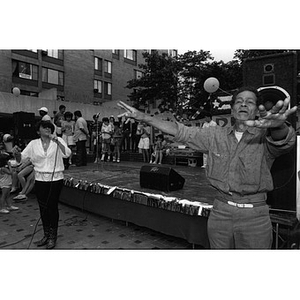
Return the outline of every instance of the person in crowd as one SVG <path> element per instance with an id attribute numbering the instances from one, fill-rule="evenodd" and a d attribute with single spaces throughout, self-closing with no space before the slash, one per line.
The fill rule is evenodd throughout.
<path id="1" fill-rule="evenodd" d="M 125 118 L 122 123 L 122 134 L 123 134 L 121 146 L 121 150 L 124 152 L 129 151 L 130 149 L 130 141 L 131 127 L 131 123 L 129 119 L 125 120 Z"/>
<path id="2" fill-rule="evenodd" d="M 7 133 L 3 135 L 3 142 L 5 147 L 5 151 L 10 154 L 12 153 L 12 151 L 14 144 L 14 136 L 12 134 L 8 133 Z"/>
<path id="3" fill-rule="evenodd" d="M 215 200 L 208 219 L 207 230 L 211 249 L 269 249 L 272 245 L 272 224 L 270 218 L 268 205 L 266 204 L 267 192 L 273 190 L 273 182 L 270 170 L 273 163 L 276 158 L 292 150 L 296 141 L 295 131 L 291 125 L 287 122 L 287 118 L 297 110 L 296 106 L 290 108 L 290 98 L 278 101 L 270 110 L 266 110 L 260 94 L 254 87 L 242 87 L 233 95 L 231 104 L 232 115 L 235 120 L 234 125 L 227 127 L 216 126 L 207 128 L 189 127 L 177 122 L 164 121 L 141 112 L 123 102 L 119 102 L 119 106 L 126 110 L 123 116 L 140 120 L 164 132 L 174 136 L 174 141 L 181 141 L 193 149 L 208 152 L 208 162 L 206 170 L 207 178 L 216 190 Z"/>
<path id="4" fill-rule="evenodd" d="M 73 137 L 76 144 L 76 166 L 86 166 L 87 164 L 87 158 L 86 143 L 89 137 L 89 133 L 86 120 L 82 117 L 82 112 L 78 110 L 74 112 L 75 122 L 74 136 Z"/>
<path id="5" fill-rule="evenodd" d="M 11 167 L 9 161 L 10 155 L 6 153 L 2 152 L 1 154 L 0 152 L 0 187 L 1 191 L 0 206 L 0 214 L 9 214 L 11 210 L 12 211 L 15 211 L 19 209 L 17 206 L 12 205 L 10 194 L 12 183 L 12 172 Z"/>
<path id="6" fill-rule="evenodd" d="M 205 118 L 204 122 L 202 126 L 204 128 L 205 128 L 213 126 L 217 126 L 217 123 L 214 121 L 213 121 L 211 113 L 207 112 L 206 111 Z M 207 154 L 205 153 L 203 153 L 203 166 L 202 164 L 201 168 L 206 168 L 207 164 Z"/>
<path id="7" fill-rule="evenodd" d="M 48 113 L 49 111 L 47 107 L 40 107 L 42 108 L 38 109 L 40 117 L 41 117 L 41 120 L 45 121 L 49 121 L 53 123 L 55 128 L 55 134 L 54 132 L 55 136 L 57 131 L 57 127 L 54 123 L 51 117 Z"/>
<path id="8" fill-rule="evenodd" d="M 104 117 L 102 120 L 101 132 L 102 142 L 102 154 L 101 161 L 104 161 L 107 154 L 107 161 L 110 161 L 111 159 L 111 151 L 110 147 L 111 143 L 111 138 L 113 133 L 111 125 L 109 122 L 109 118 L 108 117 Z"/>
<path id="9" fill-rule="evenodd" d="M 42 108 L 38 109 L 39 113 L 40 116 L 43 121 L 48 121 L 50 120 L 51 122 L 51 118 L 48 113 L 48 108 L 44 107 L 40 107 Z"/>
<path id="10" fill-rule="evenodd" d="M 112 132 L 111 130 L 112 135 L 111 137 L 113 136 L 114 131 L 114 127 L 115 119 L 113 115 L 112 114 L 109 118 L 109 123 L 112 129 Z M 111 153 L 114 153 L 114 146 L 115 148 L 114 142 L 112 137 L 111 139 L 110 150 Z"/>
<path id="11" fill-rule="evenodd" d="M 32 189 L 34 185 L 34 167 L 29 158 L 22 162 L 20 166 L 16 167 L 15 170 L 17 174 L 18 180 L 20 184 L 22 189 L 19 193 L 18 195 L 13 198 L 14 200 L 25 201 L 27 200 L 27 195 Z M 31 188 L 31 189 L 28 188 L 32 187 Z"/>
<path id="12" fill-rule="evenodd" d="M 24 161 L 29 158 L 34 167 L 35 175 L 35 193 L 38 201 L 44 234 L 43 238 L 35 243 L 38 247 L 46 245 L 46 249 L 52 249 L 56 246 L 58 226 L 59 216 L 58 204 L 60 193 L 63 187 L 64 167 L 63 158 L 69 157 L 71 153 L 70 149 L 62 138 L 54 135 L 55 126 L 50 121 L 41 121 L 37 123 L 37 131 L 40 137 L 29 142 L 29 143 L 21 153 L 16 148 L 16 155 L 19 161 Z"/>
<path id="13" fill-rule="evenodd" d="M 112 143 L 114 144 L 113 161 L 114 162 L 120 162 L 120 155 L 121 149 L 120 151 L 121 146 L 122 136 L 122 131 L 119 122 L 114 122 L 114 131 L 112 139 L 113 141 Z"/>
<path id="14" fill-rule="evenodd" d="M 65 142 L 72 152 L 68 159 L 68 165 L 72 165 L 72 158 L 74 149 L 76 145 L 74 141 L 74 134 L 75 126 L 75 122 L 73 119 L 73 113 L 69 111 L 68 111 L 64 113 L 64 118 L 65 119 L 61 120 L 61 127 L 62 137 Z"/>
<path id="15" fill-rule="evenodd" d="M 12 185 L 10 193 L 15 193 L 13 192 L 17 191 L 19 183 L 17 175 L 17 173 L 15 170 L 15 166 L 19 165 L 16 161 L 15 159 L 12 151 L 14 146 L 14 138 L 12 134 L 4 134 L 0 133 L 0 138 L 2 141 L 0 144 L 0 152 L 4 152 L 8 154 L 10 156 L 9 161 L 11 167 L 12 177 Z"/>
<path id="16" fill-rule="evenodd" d="M 91 124 L 91 133 L 93 150 L 94 158 L 94 163 L 98 163 L 100 160 L 101 154 L 102 142 L 101 131 L 102 123 L 103 122 L 99 121 L 99 117 L 100 113 L 93 115 L 93 121 Z"/>
<path id="17" fill-rule="evenodd" d="M 138 146 L 139 150 L 141 151 L 143 156 L 143 160 L 145 163 L 149 163 L 150 161 L 150 137 L 149 139 L 150 133 L 150 128 L 146 123 L 142 123 L 140 127 L 141 135 L 141 137 Z"/>
<path id="18" fill-rule="evenodd" d="M 138 152 L 138 145 L 140 137 L 140 134 L 139 136 L 137 131 L 138 127 L 138 122 L 134 120 L 131 123 L 131 148 L 133 153 Z"/>
<path id="19" fill-rule="evenodd" d="M 66 111 L 66 107 L 65 105 L 61 105 L 59 106 L 59 110 L 54 116 L 54 123 L 56 126 L 56 132 L 57 136 L 62 137 L 62 122 L 65 118 L 64 119 L 64 115 Z"/>
<path id="20" fill-rule="evenodd" d="M 156 140 L 154 146 L 154 150 L 153 155 L 154 153 L 154 159 L 153 163 L 156 164 L 162 164 L 163 154 L 163 152 L 165 149 L 166 142 L 165 142 L 163 134 L 158 134 L 156 138 Z"/>

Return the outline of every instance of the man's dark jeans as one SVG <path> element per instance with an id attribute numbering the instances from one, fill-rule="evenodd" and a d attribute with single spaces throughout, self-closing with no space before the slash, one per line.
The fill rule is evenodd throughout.
<path id="1" fill-rule="evenodd" d="M 76 166 L 86 166 L 87 164 L 87 159 L 86 144 L 86 140 L 81 140 L 83 141 L 77 141 L 76 144 Z"/>

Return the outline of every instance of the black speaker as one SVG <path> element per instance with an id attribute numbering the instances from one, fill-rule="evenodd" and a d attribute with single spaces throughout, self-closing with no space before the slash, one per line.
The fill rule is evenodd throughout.
<path id="1" fill-rule="evenodd" d="M 146 165 L 141 167 L 140 174 L 140 186 L 144 188 L 159 190 L 167 192 L 182 189 L 185 182 L 185 179 L 180 175 L 173 169 L 169 167 L 166 167 L 154 165 Z"/>
<path id="2" fill-rule="evenodd" d="M 33 113 L 24 112 L 20 111 L 21 112 L 17 112 L 13 113 L 14 127 L 14 133 L 15 137 L 22 139 L 32 139 L 36 137 L 35 122 L 35 114 Z"/>

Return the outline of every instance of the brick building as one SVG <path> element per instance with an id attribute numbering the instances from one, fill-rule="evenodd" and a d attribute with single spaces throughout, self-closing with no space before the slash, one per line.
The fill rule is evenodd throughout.
<path id="1" fill-rule="evenodd" d="M 0 50 L 0 86 L 1 100 L 0 118 L 11 116 L 13 112 L 20 111 L 31 112 L 38 115 L 37 109 L 42 106 L 48 106 L 50 115 L 57 111 L 59 105 L 64 104 L 70 112 L 76 109 L 81 110 L 85 119 L 92 120 L 92 115 L 96 112 L 101 111 L 105 114 L 115 114 L 115 102 L 119 100 L 125 101 L 131 92 L 126 86 L 128 81 L 142 75 L 138 65 L 145 62 L 142 53 L 150 50 Z M 14 87 L 19 87 L 21 94 L 15 98 L 12 92 Z M 161 53 L 165 52 L 176 56 L 177 50 L 157 50 Z"/>

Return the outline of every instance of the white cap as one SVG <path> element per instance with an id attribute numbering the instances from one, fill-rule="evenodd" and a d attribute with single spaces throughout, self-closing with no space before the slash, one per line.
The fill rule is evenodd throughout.
<path id="1" fill-rule="evenodd" d="M 37 110 L 39 111 L 43 111 L 47 113 L 48 113 L 48 109 L 45 107 L 41 107 L 41 108 Z"/>
<path id="2" fill-rule="evenodd" d="M 42 117 L 42 121 L 51 121 L 51 117 L 48 115 L 46 115 Z"/>
<path id="3" fill-rule="evenodd" d="M 4 142 L 6 142 L 10 140 L 11 138 L 12 140 L 12 136 L 9 134 L 4 134 L 3 139 Z"/>

